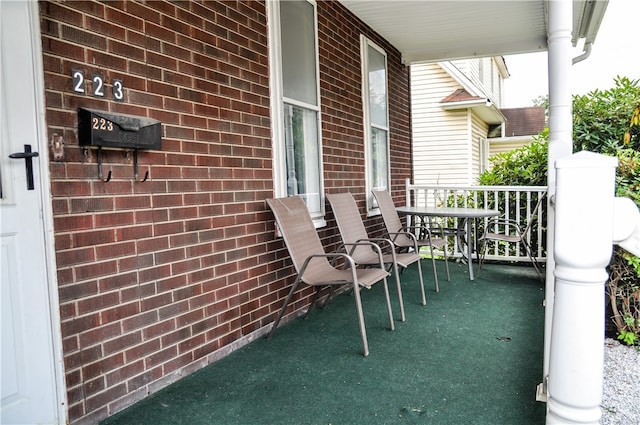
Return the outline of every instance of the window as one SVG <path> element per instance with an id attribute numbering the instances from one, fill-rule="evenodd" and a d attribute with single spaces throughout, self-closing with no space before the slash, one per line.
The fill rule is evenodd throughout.
<path id="1" fill-rule="evenodd" d="M 385 52 L 362 35 L 361 44 L 363 87 L 365 155 L 367 203 L 368 214 L 378 214 L 377 206 L 371 192 L 373 190 L 388 190 L 390 178 L 389 163 L 389 141 L 387 79 L 387 65 Z"/>
<path id="2" fill-rule="evenodd" d="M 319 69 L 318 65 L 316 3 L 303 0 L 290 1 L 267 2 L 269 21 L 271 84 L 272 89 L 271 102 L 273 131 L 274 169 L 274 180 L 275 194 L 279 197 L 299 195 L 304 199 L 317 225 L 322 225 L 324 213 L 320 121 Z"/>

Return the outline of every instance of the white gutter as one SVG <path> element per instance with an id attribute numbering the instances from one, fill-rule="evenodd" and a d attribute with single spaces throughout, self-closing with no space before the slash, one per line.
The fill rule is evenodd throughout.
<path id="1" fill-rule="evenodd" d="M 478 107 L 492 107 L 493 105 L 489 99 L 483 98 L 484 99 L 479 99 L 460 101 L 448 102 L 444 102 L 439 105 L 445 110 L 454 110 L 471 108 Z"/>

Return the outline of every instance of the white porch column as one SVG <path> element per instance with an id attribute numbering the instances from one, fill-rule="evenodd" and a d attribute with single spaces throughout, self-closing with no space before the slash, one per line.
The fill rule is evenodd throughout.
<path id="1" fill-rule="evenodd" d="M 546 392 L 546 379 L 549 373 L 550 336 L 553 313 L 555 282 L 554 243 L 555 213 L 553 205 L 556 189 L 555 161 L 572 154 L 572 99 L 570 91 L 570 84 L 572 65 L 572 48 L 571 37 L 573 17 L 573 7 L 572 0 L 549 0 L 548 66 L 549 96 L 549 139 L 548 168 L 547 250 L 545 300 L 544 358 L 543 367 L 543 384 L 539 392 L 539 399 L 545 400 Z"/>
<path id="2" fill-rule="evenodd" d="M 606 267 L 611 259 L 614 234 L 614 207 L 616 158 L 588 152 L 581 152 L 555 162 L 557 170 L 555 249 L 555 270 L 556 284 L 552 331 L 547 400 L 547 424 L 598 424 L 601 416 L 602 387 L 603 383 L 605 284 L 608 277 Z"/>

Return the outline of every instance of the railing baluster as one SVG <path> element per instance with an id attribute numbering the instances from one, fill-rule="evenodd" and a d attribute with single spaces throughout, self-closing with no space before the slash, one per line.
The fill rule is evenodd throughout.
<path id="1" fill-rule="evenodd" d="M 536 241 L 532 248 L 537 258 L 541 261 L 545 260 L 542 243 L 544 238 L 542 213 L 545 209 L 538 211 L 531 210 L 538 200 L 548 189 L 543 186 L 459 186 L 429 185 L 412 185 L 407 179 L 407 202 L 416 205 L 421 205 L 437 207 L 471 207 L 494 208 L 500 210 L 502 217 L 515 219 L 520 223 L 527 223 L 533 213 L 539 215 L 529 235 L 529 242 Z M 486 259 L 514 261 L 530 261 L 520 246 L 515 247 L 515 252 L 510 251 L 502 252 L 499 244 L 495 243 L 488 246 Z M 462 256 L 456 239 L 452 254 L 457 257 Z M 457 226 L 457 219 L 445 220 L 446 227 Z M 484 219 L 484 227 L 488 224 L 488 219 Z M 514 202 L 510 204 L 511 195 Z"/>

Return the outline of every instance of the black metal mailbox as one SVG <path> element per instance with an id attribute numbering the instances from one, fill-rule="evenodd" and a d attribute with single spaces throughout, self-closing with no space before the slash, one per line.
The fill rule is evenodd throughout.
<path id="1" fill-rule="evenodd" d="M 161 122 L 147 117 L 113 113 L 83 108 L 78 108 L 78 127 L 79 145 L 102 147 L 144 149 L 161 150 L 162 141 L 161 132 Z"/>

